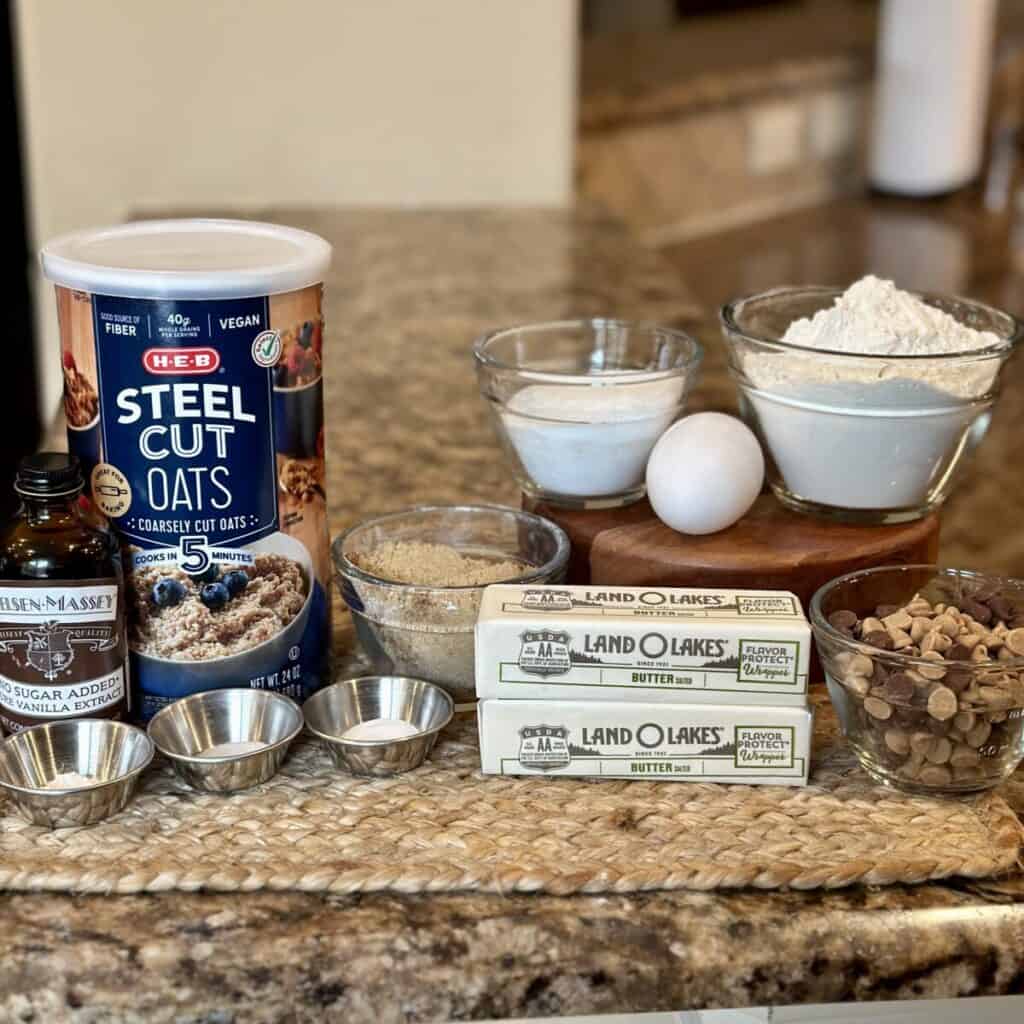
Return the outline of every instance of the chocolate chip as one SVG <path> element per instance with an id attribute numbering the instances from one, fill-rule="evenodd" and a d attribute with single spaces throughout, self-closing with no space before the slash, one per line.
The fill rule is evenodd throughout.
<path id="1" fill-rule="evenodd" d="M 845 632 L 852 631 L 858 621 L 858 616 L 852 610 L 842 609 L 833 612 L 828 616 L 828 620 L 831 625 L 838 630 Z"/>
<path id="2" fill-rule="evenodd" d="M 955 643 L 945 652 L 945 656 L 948 661 L 970 661 L 971 657 L 971 648 L 961 643 Z"/>
<path id="3" fill-rule="evenodd" d="M 915 692 L 915 683 L 912 677 L 904 672 L 897 671 L 890 676 L 885 685 L 886 694 L 888 699 L 896 703 L 906 703 L 911 700 Z"/>
<path id="4" fill-rule="evenodd" d="M 943 683 L 956 693 L 961 693 L 970 686 L 973 674 L 970 668 L 953 666 L 947 670 Z"/>
<path id="5" fill-rule="evenodd" d="M 992 610 L 977 600 L 967 598 L 961 602 L 960 607 L 962 611 L 970 616 L 980 623 L 988 625 L 992 618 Z"/>
<path id="6" fill-rule="evenodd" d="M 1012 601 L 1003 595 L 997 595 L 989 599 L 988 606 L 997 618 L 1005 621 L 1009 619 L 1013 618 L 1016 610 Z"/>
<path id="7" fill-rule="evenodd" d="M 863 642 L 879 649 L 884 650 L 893 650 L 895 646 L 894 641 L 887 631 L 883 630 L 877 630 L 867 634 L 862 637 Z"/>
<path id="8" fill-rule="evenodd" d="M 897 724 L 908 729 L 918 729 L 924 726 L 929 719 L 926 713 L 922 710 L 906 707 L 896 707 L 894 710 L 893 721 Z"/>
<path id="9" fill-rule="evenodd" d="M 901 610 L 901 606 L 894 604 L 881 604 L 876 607 L 875 616 L 879 619 L 883 619 L 889 615 Z"/>

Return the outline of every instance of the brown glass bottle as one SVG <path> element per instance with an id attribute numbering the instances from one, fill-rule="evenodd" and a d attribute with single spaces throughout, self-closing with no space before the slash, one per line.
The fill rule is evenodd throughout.
<path id="1" fill-rule="evenodd" d="M 63 453 L 38 453 L 21 460 L 14 485 L 22 503 L 16 515 L 0 531 L 0 723 L 8 732 L 59 719 L 89 717 L 122 718 L 128 714 L 128 692 L 122 570 L 119 549 L 113 535 L 85 519 L 78 502 L 84 483 L 78 459 Z"/>

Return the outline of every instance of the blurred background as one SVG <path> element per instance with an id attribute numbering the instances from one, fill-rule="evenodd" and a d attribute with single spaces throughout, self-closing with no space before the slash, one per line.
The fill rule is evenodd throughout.
<path id="1" fill-rule="evenodd" d="M 196 208 L 246 216 L 271 207 L 597 207 L 610 214 L 678 273 L 679 290 L 709 316 L 728 296 L 784 283 L 846 283 L 869 270 L 908 287 L 969 294 L 1020 313 L 1024 228 L 1017 188 L 1024 87 L 1024 0 L 443 0 L 423 5 L 402 0 L 180 1 L 129 5 L 117 0 L 10 0 L 7 129 L 20 142 L 14 151 L 14 226 L 25 277 L 16 281 L 13 372 L 25 385 L 1 411 L 7 438 L 2 478 L 20 453 L 31 448 L 56 414 L 61 383 L 52 300 L 37 275 L 33 253 L 45 239 L 75 228 Z M 1007 452 L 989 439 L 966 491 L 990 488 Z M 1005 438 L 1022 407 L 1001 410 Z M 1015 539 L 1002 564 L 1021 558 Z M 706 379 L 714 402 L 714 357 Z"/>

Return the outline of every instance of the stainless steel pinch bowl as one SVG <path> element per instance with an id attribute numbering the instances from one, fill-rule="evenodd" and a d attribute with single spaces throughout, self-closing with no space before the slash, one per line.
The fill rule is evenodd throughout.
<path id="1" fill-rule="evenodd" d="M 194 789 L 214 793 L 229 793 L 249 788 L 267 781 L 278 771 L 292 742 L 301 732 L 303 725 L 302 711 L 294 701 L 282 694 L 271 691 L 239 688 L 203 691 L 182 699 L 160 710 L 150 721 L 147 731 L 157 749 L 170 760 L 180 778 Z"/>
<path id="2" fill-rule="evenodd" d="M 0 784 L 21 816 L 33 823 L 53 829 L 94 824 L 122 810 L 133 794 L 141 774 L 151 761 L 154 753 L 153 743 L 142 730 L 118 721 L 98 719 L 67 719 L 35 726 L 8 737 L 0 746 Z"/>
<path id="3" fill-rule="evenodd" d="M 441 730 L 450 722 L 455 710 L 451 696 L 440 687 L 427 681 L 407 677 L 371 675 L 337 682 L 325 688 L 307 700 L 303 708 L 307 727 L 325 746 L 336 765 L 357 775 L 379 777 L 396 775 L 420 766 L 432 749 Z M 396 720 L 412 726 L 418 731 L 406 737 L 361 739 L 344 737 L 346 731 L 358 725 L 380 719 Z"/>

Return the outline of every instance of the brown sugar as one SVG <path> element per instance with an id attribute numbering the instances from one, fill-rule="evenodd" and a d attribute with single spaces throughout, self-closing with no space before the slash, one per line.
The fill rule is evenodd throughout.
<path id="1" fill-rule="evenodd" d="M 380 544 L 372 553 L 359 556 L 357 563 L 364 571 L 385 580 L 423 586 L 479 586 L 514 579 L 529 571 L 531 567 L 523 562 L 512 559 L 498 561 L 475 555 L 467 555 L 446 544 L 416 541 L 391 541 Z"/>

